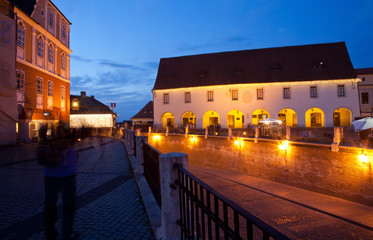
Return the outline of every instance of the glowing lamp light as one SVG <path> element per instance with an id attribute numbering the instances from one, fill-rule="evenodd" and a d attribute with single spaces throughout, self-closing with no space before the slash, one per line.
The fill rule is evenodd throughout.
<path id="1" fill-rule="evenodd" d="M 159 141 L 160 140 L 160 136 L 158 135 L 154 135 L 153 138 L 154 141 Z"/>
<path id="2" fill-rule="evenodd" d="M 218 132 L 215 132 L 215 135 L 218 135 Z"/>
<path id="3" fill-rule="evenodd" d="M 77 107 L 78 106 L 78 102 L 73 102 L 72 106 L 73 104 L 73 107 Z"/>
<path id="4" fill-rule="evenodd" d="M 359 155 L 359 160 L 363 163 L 368 163 L 369 161 L 369 159 L 367 155 L 363 153 Z"/>
<path id="5" fill-rule="evenodd" d="M 242 132 L 244 133 L 242 134 L 246 136 L 247 133 L 246 132 Z"/>
<path id="6" fill-rule="evenodd" d="M 279 149 L 283 151 L 285 151 L 289 150 L 289 141 L 287 140 L 286 140 L 282 141 L 283 142 L 279 145 Z"/>
<path id="7" fill-rule="evenodd" d="M 236 139 L 234 142 L 235 146 L 241 148 L 242 147 L 244 143 L 242 139 Z"/>
<path id="8" fill-rule="evenodd" d="M 277 120 L 278 125 L 279 124 L 282 124 L 282 121 L 281 120 Z"/>
<path id="9" fill-rule="evenodd" d="M 196 143 L 197 142 L 197 138 L 194 136 L 193 135 L 190 139 L 190 140 L 192 143 Z"/>
<path id="10" fill-rule="evenodd" d="M 271 122 L 268 121 L 266 120 L 263 122 L 267 125 Z"/>

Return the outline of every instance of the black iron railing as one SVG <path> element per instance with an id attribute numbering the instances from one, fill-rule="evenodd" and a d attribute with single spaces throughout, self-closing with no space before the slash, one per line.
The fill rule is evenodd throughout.
<path id="1" fill-rule="evenodd" d="M 159 162 L 159 156 L 163 153 L 161 153 L 150 145 L 144 141 L 143 146 L 144 168 L 144 175 L 148 183 L 159 206 L 161 206 L 161 196 L 160 183 Z"/>
<path id="2" fill-rule="evenodd" d="M 180 208 L 181 239 L 263 239 L 267 240 L 272 239 L 289 239 L 289 238 L 233 202 L 217 192 L 209 186 L 180 166 L 176 166 L 178 169 L 178 176 Z"/>

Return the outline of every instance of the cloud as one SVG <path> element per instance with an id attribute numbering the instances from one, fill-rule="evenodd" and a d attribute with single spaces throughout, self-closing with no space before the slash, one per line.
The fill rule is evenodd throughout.
<path id="1" fill-rule="evenodd" d="M 79 56 L 73 55 L 71 55 L 71 59 L 82 62 L 92 62 L 92 60 L 90 59 L 84 58 Z"/>
<path id="2" fill-rule="evenodd" d="M 139 71 L 144 70 L 143 68 L 133 65 L 129 64 L 125 64 L 119 63 L 109 60 L 104 59 L 100 59 L 99 61 L 98 59 L 98 63 L 103 66 L 107 66 L 115 68 L 120 68 L 133 70 L 137 70 Z"/>

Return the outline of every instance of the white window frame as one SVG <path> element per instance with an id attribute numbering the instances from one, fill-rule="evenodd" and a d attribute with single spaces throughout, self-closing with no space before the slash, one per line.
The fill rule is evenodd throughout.
<path id="1" fill-rule="evenodd" d="M 317 90 L 317 86 L 310 86 L 310 98 L 317 98 L 318 97 Z"/>
<path id="2" fill-rule="evenodd" d="M 185 103 L 191 103 L 191 92 L 185 92 Z"/>
<path id="3" fill-rule="evenodd" d="M 238 89 L 234 89 L 233 91 L 232 89 L 232 100 L 237 101 L 238 99 Z"/>
<path id="4" fill-rule="evenodd" d="M 164 93 L 163 96 L 163 103 L 165 104 L 169 104 L 170 103 L 169 99 L 170 101 L 169 97 L 169 93 Z"/>
<path id="5" fill-rule="evenodd" d="M 288 87 L 284 87 L 283 90 L 283 99 L 290 99 L 291 97 L 290 88 Z"/>
<path id="6" fill-rule="evenodd" d="M 257 88 L 257 100 L 263 100 L 264 98 L 263 88 Z"/>
<path id="7" fill-rule="evenodd" d="M 212 91 L 207 91 L 207 101 L 209 102 L 213 102 L 214 100 L 214 92 Z"/>
<path id="8" fill-rule="evenodd" d="M 345 97 L 345 85 L 337 85 L 338 97 Z"/>

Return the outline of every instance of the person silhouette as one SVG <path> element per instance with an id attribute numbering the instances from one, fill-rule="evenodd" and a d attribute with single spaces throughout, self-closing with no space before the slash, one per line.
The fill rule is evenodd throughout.
<path id="1" fill-rule="evenodd" d="M 50 240 L 56 239 L 58 235 L 58 232 L 55 225 L 57 220 L 57 204 L 59 193 L 62 197 L 62 239 L 76 239 L 78 235 L 73 229 L 76 207 L 76 177 L 78 162 L 78 154 L 74 146 L 75 137 L 71 134 L 68 139 L 64 139 L 63 141 L 59 140 L 57 146 L 52 147 L 59 153 L 63 155 L 59 164 L 55 166 L 45 166 L 44 169 L 45 194 L 44 213 L 45 239 Z"/>

